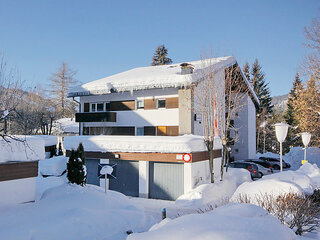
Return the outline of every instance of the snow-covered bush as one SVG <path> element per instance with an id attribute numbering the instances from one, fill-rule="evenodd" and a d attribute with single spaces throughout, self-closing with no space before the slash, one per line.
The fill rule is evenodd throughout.
<path id="1" fill-rule="evenodd" d="M 315 199 L 313 195 L 308 195 L 292 193 L 288 193 L 277 196 L 277 198 L 270 194 L 264 194 L 256 195 L 254 199 L 247 195 L 239 195 L 238 202 L 241 203 L 253 203 L 260 206 L 279 219 L 281 223 L 282 223 L 294 230 L 297 235 L 302 235 L 303 233 L 315 231 L 320 225 L 320 220 L 317 218 L 320 214 L 320 209 L 318 203 Z"/>
<path id="2" fill-rule="evenodd" d="M 67 177 L 70 183 L 74 183 L 82 186 L 86 184 L 86 171 L 84 153 L 84 149 L 82 143 L 80 143 L 76 151 L 72 150 L 71 153 L 69 160 L 67 164 Z"/>

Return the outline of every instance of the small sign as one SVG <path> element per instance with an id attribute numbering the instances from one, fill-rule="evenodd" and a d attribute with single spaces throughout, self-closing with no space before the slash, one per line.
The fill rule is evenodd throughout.
<path id="1" fill-rule="evenodd" d="M 105 166 L 107 166 L 107 165 L 112 167 L 113 169 L 113 170 L 112 174 L 109 175 L 108 173 L 107 178 L 110 179 L 117 179 L 116 174 L 117 170 L 116 172 L 117 168 L 117 164 L 98 164 L 98 170 L 97 175 L 99 179 L 104 179 L 105 177 L 105 175 L 104 174 L 100 174 L 101 169 Z"/>
<path id="2" fill-rule="evenodd" d="M 183 155 L 183 158 L 184 162 L 190 162 L 191 160 L 191 155 L 188 153 L 187 153 Z"/>
<path id="3" fill-rule="evenodd" d="M 309 162 L 306 160 L 302 160 L 301 163 L 303 164 Z"/>
<path id="4" fill-rule="evenodd" d="M 183 160 L 183 155 L 182 154 L 178 154 L 177 156 L 176 154 L 176 160 Z"/>

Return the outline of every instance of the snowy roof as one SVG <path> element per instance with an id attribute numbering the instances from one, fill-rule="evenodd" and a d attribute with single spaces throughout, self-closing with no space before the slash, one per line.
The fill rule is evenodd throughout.
<path id="1" fill-rule="evenodd" d="M 75 122 L 75 118 L 62 118 L 55 121 L 54 120 L 52 131 L 55 134 L 79 134 L 79 123 L 77 122 Z"/>
<path id="2" fill-rule="evenodd" d="M 160 88 L 168 88 L 172 87 L 176 88 L 181 87 L 186 87 L 201 80 L 203 77 L 203 70 L 213 68 L 215 72 L 238 63 L 233 56 L 227 56 L 225 57 L 221 57 L 189 62 L 187 64 L 192 65 L 194 69 L 192 74 L 181 74 L 181 64 L 185 64 L 187 63 L 179 63 L 168 65 L 152 66 L 135 68 L 130 70 L 107 77 L 87 83 L 81 85 L 74 88 L 68 93 L 68 97 L 84 96 L 89 95 L 109 94 L 113 91 L 119 92 L 149 89 Z M 240 69 L 242 76 L 250 90 L 255 102 L 259 104 L 259 101 L 246 78 Z"/>
<path id="3" fill-rule="evenodd" d="M 173 137 L 165 136 L 72 136 L 64 138 L 64 148 L 68 150 L 77 149 L 80 142 L 83 144 L 85 151 L 110 152 L 151 152 L 174 153 L 186 153 L 206 151 L 207 149 L 205 145 L 204 140 L 202 136 L 188 135 L 184 135 L 182 136 Z M 220 149 L 218 141 L 216 141 L 216 147 Z"/>

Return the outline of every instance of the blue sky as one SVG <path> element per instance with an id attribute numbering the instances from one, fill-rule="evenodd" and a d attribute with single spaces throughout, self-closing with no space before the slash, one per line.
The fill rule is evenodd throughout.
<path id="1" fill-rule="evenodd" d="M 320 1 L 316 0 L 259 0 L 230 0 L 226 1 L 214 0 L 183 1 L 175 0 L 116 1 L 78 0 L 32 1 L 0 0 L 0 51 L 4 52 L 7 62 L 11 65 L 19 68 L 26 87 L 30 87 L 40 84 L 46 89 L 51 74 L 57 70 L 64 60 L 77 72 L 76 79 L 84 83 L 137 67 L 150 65 L 153 53 L 158 45 L 165 44 L 169 51 L 169 56 L 175 62 L 182 62 L 200 59 L 201 52 L 209 56 L 212 48 L 214 56 L 234 55 L 242 67 L 247 60 L 251 65 L 256 57 L 262 66 L 273 96 L 289 93 L 295 75 L 308 51 L 303 45 L 304 41 L 303 28 L 311 23 L 312 18 L 319 16 Z"/>

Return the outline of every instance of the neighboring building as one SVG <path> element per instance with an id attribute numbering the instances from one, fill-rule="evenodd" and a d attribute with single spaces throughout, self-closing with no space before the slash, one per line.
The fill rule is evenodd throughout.
<path id="1" fill-rule="evenodd" d="M 194 97 L 192 93 L 197 94 L 197 85 L 203 77 L 203 71 L 209 66 L 204 66 L 203 61 L 196 61 L 187 63 L 137 68 L 85 84 L 75 88 L 69 92 L 68 97 L 80 97 L 80 112 L 76 114 L 76 122 L 80 122 L 80 135 L 108 135 L 165 136 L 177 136 L 185 134 L 203 135 L 203 129 L 201 115 L 194 107 Z M 255 108 L 258 104 L 258 100 L 240 69 L 239 73 L 249 89 L 249 93 L 245 100 L 247 104 L 241 111 L 238 118 L 234 120 L 234 125 L 239 126 L 240 141 L 235 144 L 232 153 L 236 159 L 254 157 L 256 153 L 255 148 Z M 238 64 L 234 57 L 223 57 L 221 58 L 210 59 L 210 67 L 214 68 L 216 81 L 224 83 L 225 70 Z"/>
<path id="2" fill-rule="evenodd" d="M 34 201 L 36 196 L 36 178 L 38 175 L 38 161 L 45 158 L 45 141 L 39 138 L 24 136 L 13 136 L 18 139 L 18 141 L 11 139 L 6 139 L 10 142 L 1 139 L 0 142 L 0 206 Z"/>

